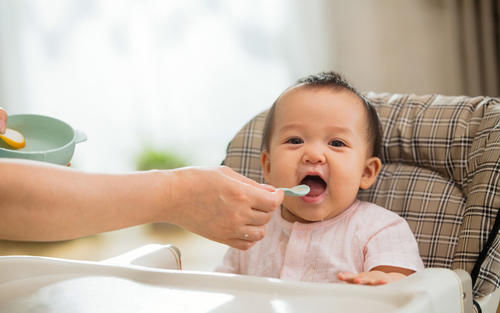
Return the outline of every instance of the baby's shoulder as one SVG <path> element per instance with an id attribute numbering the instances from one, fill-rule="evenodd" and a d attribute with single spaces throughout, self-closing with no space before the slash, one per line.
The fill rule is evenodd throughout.
<path id="1" fill-rule="evenodd" d="M 356 221 L 362 225 L 373 225 L 373 227 L 384 227 L 390 224 L 401 222 L 406 222 L 403 218 L 394 212 L 370 202 L 363 201 L 359 201 L 358 207 L 357 207 L 353 217 L 353 221 Z"/>

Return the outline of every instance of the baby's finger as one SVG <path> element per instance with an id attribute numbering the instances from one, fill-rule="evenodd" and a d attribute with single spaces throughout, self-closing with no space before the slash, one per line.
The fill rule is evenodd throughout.
<path id="1" fill-rule="evenodd" d="M 339 279 L 349 284 L 359 284 L 361 283 L 361 279 L 359 276 L 359 274 L 355 273 L 343 272 L 345 273 L 339 273 L 337 276 Z"/>
<path id="2" fill-rule="evenodd" d="M 364 278 L 366 277 L 357 276 L 348 281 L 349 283 L 361 285 L 375 285 L 376 283 L 376 281 L 372 279 Z"/>
<path id="3" fill-rule="evenodd" d="M 358 277 L 358 275 L 357 273 L 347 272 L 341 272 L 337 275 L 340 280 L 348 282 L 352 282 L 354 279 Z"/>
<path id="4" fill-rule="evenodd" d="M 385 284 L 387 283 L 383 280 L 377 279 L 361 279 L 360 284 L 374 286 Z"/>

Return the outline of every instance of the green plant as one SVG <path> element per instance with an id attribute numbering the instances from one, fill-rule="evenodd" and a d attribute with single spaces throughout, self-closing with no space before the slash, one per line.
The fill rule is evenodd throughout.
<path id="1" fill-rule="evenodd" d="M 150 147 L 147 147 L 140 153 L 137 159 L 136 166 L 137 171 L 138 170 L 167 169 L 172 169 L 186 166 L 188 165 L 187 161 L 176 153 L 168 150 L 161 150 Z"/>

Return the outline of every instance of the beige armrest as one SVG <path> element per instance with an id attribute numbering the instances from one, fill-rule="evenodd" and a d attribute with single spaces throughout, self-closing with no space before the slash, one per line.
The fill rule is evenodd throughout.
<path id="1" fill-rule="evenodd" d="M 462 270 L 454 271 L 442 268 L 427 268 L 397 282 L 386 285 L 385 288 L 399 292 L 417 294 L 421 293 L 426 295 L 430 302 L 434 312 L 457 312 L 473 313 L 472 291 L 472 287 L 469 274 Z"/>
<path id="2" fill-rule="evenodd" d="M 120 265 L 124 266 L 128 265 L 132 265 L 150 267 L 161 269 L 174 269 L 179 270 L 182 268 L 181 263 L 181 255 L 179 249 L 172 245 L 148 244 L 118 256 L 102 261 L 102 263 Z"/>
<path id="3" fill-rule="evenodd" d="M 494 292 L 486 296 L 476 299 L 476 300 L 481 307 L 482 312 L 485 313 L 494 313 L 499 312 L 496 310 L 500 308 L 499 303 L 500 305 L 500 288 L 497 288 Z"/>
<path id="4" fill-rule="evenodd" d="M 472 284 L 472 280 L 469 274 L 463 270 L 454 270 L 455 274 L 457 275 L 460 280 L 462 288 L 463 296 L 463 303 L 464 313 L 472 313 L 473 311 L 473 303 Z"/>

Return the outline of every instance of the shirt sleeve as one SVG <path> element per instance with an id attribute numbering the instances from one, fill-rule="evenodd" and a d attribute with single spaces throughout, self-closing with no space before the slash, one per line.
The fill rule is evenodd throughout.
<path id="1" fill-rule="evenodd" d="M 217 272 L 227 273 L 240 274 L 240 251 L 234 248 L 229 248 L 226 253 L 223 259 L 223 263 L 222 264 L 217 266 L 215 270 Z"/>
<path id="2" fill-rule="evenodd" d="M 399 267 L 416 271 L 422 270 L 424 266 L 418 251 L 418 245 L 414 236 L 406 220 L 394 214 L 391 218 L 374 230 L 366 241 L 363 250 L 365 256 L 364 271 L 369 271 L 374 268 L 381 265 Z"/>

